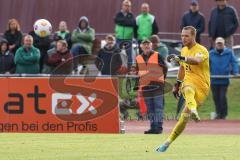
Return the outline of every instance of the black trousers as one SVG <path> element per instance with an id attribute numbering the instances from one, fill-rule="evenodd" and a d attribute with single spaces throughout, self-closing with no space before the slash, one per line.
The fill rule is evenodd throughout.
<path id="1" fill-rule="evenodd" d="M 227 117 L 228 113 L 227 97 L 227 93 L 228 85 L 211 85 L 212 95 L 213 93 L 213 99 L 215 104 L 217 116 L 218 119 L 225 119 Z"/>

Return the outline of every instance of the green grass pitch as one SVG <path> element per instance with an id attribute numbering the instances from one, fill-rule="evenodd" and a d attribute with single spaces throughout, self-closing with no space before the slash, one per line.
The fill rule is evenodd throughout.
<path id="1" fill-rule="evenodd" d="M 183 135 L 179 137 L 166 153 L 155 153 L 154 148 L 160 144 L 166 137 L 166 135 L 139 135 L 135 134 L 117 135 L 110 135 L 101 134 L 97 135 L 93 134 L 4 134 L 0 134 L 0 159 L 3 160 L 96 160 L 94 159 L 101 160 L 239 160 L 240 154 L 240 136 L 227 136 L 205 135 Z"/>

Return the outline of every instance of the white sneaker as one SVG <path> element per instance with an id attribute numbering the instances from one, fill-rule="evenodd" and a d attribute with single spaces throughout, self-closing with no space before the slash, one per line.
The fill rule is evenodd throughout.
<path id="1" fill-rule="evenodd" d="M 197 110 L 193 109 L 192 111 L 191 109 L 191 117 L 195 122 L 199 122 L 200 120 L 200 118 L 198 114 Z"/>

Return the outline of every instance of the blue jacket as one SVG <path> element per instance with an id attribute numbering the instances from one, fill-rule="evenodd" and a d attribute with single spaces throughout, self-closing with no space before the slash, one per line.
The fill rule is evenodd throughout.
<path id="1" fill-rule="evenodd" d="M 216 49 L 211 50 L 210 53 L 210 70 L 211 76 L 214 75 L 225 75 L 227 76 L 231 74 L 231 72 L 234 74 L 238 74 L 238 65 L 237 60 L 232 50 L 228 48 L 225 48 L 223 52 L 219 54 L 216 50 Z M 211 84 L 214 85 L 228 85 L 229 83 L 229 78 L 211 78 Z"/>
<path id="2" fill-rule="evenodd" d="M 208 26 L 209 36 L 213 38 L 218 38 L 216 37 L 221 35 L 216 35 L 217 33 L 217 28 L 219 27 L 223 27 L 225 32 L 223 36 L 222 34 L 221 37 L 226 38 L 230 36 L 235 33 L 239 25 L 238 15 L 236 10 L 234 7 L 230 6 L 226 6 L 226 8 L 221 12 L 218 8 L 214 8 L 211 13 L 209 24 Z M 222 20 L 223 23 L 224 21 L 224 26 L 219 26 L 218 23 L 218 18 Z"/>

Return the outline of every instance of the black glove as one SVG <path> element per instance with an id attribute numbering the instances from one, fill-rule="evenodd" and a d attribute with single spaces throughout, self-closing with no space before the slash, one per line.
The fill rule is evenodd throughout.
<path id="1" fill-rule="evenodd" d="M 170 54 L 167 58 L 167 60 L 169 63 L 173 61 L 177 62 L 182 61 L 186 62 L 186 57 L 180 56 L 181 55 Z"/>
<path id="2" fill-rule="evenodd" d="M 174 86 L 172 92 L 175 98 L 178 99 L 180 96 L 180 92 L 179 94 L 180 88 L 182 81 L 178 80 L 177 81 Z"/>

